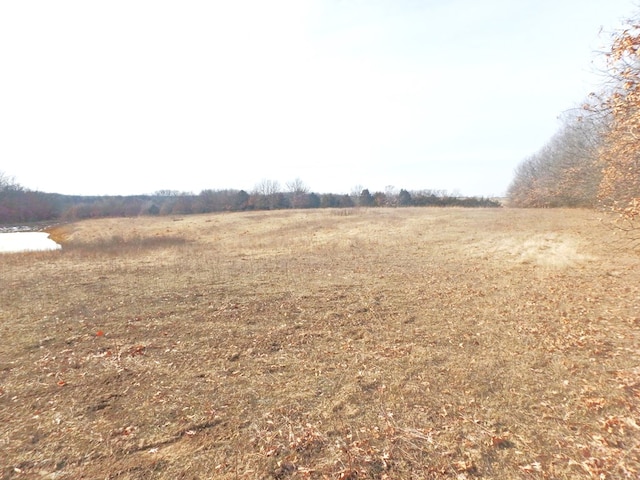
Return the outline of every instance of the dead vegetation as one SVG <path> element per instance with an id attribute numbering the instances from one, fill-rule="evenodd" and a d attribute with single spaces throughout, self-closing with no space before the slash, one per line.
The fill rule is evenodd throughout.
<path id="1" fill-rule="evenodd" d="M 325 210 L 225 214 L 176 218 L 107 219 L 67 225 L 52 233 L 66 243 L 62 251 L 0 256 L 0 476 L 4 478 L 160 478 L 283 479 L 430 478 L 637 478 L 640 473 L 640 336 L 640 258 L 611 242 L 611 232 L 584 210 L 373 209 L 349 211 L 347 215 Z"/>

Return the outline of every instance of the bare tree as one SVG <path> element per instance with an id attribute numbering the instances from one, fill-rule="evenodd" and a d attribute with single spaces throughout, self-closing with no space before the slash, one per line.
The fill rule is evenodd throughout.
<path id="1" fill-rule="evenodd" d="M 311 208 L 319 204 L 319 197 L 309 193 L 309 189 L 305 183 L 299 178 L 298 178 L 286 183 L 290 205 L 293 208 Z"/>
<path id="2" fill-rule="evenodd" d="M 164 189 L 160 189 L 162 190 L 157 190 L 153 195 L 161 197 L 176 197 L 188 195 L 192 195 L 192 193 L 187 192 L 183 192 L 176 190 Z"/>
<path id="3" fill-rule="evenodd" d="M 0 171 L 0 191 L 14 191 L 23 190 L 23 188 L 16 182 L 15 177 L 9 175 L 2 171 Z"/>
<path id="4" fill-rule="evenodd" d="M 280 192 L 280 186 L 278 181 L 272 180 L 264 179 L 255 185 L 253 192 L 260 195 L 269 196 Z"/>
<path id="5" fill-rule="evenodd" d="M 273 209 L 284 208 L 286 205 L 286 200 L 284 194 L 281 192 L 279 182 L 272 180 L 264 179 L 255 186 L 250 199 L 250 203 L 253 208 L 260 209 Z"/>
<path id="6" fill-rule="evenodd" d="M 295 179 L 286 183 L 286 187 L 289 192 L 293 194 L 305 194 L 309 192 L 309 189 L 305 183 L 299 178 L 295 178 Z"/>

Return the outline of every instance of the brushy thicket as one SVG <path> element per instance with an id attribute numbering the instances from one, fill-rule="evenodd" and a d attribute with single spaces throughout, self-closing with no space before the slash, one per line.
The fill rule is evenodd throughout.
<path id="1" fill-rule="evenodd" d="M 566 117 L 560 130 L 542 149 L 519 165 L 508 191 L 509 205 L 520 207 L 599 207 L 606 211 L 616 213 L 627 228 L 638 229 L 637 221 L 640 216 L 640 143 L 638 139 L 640 126 L 640 13 L 636 13 L 620 30 L 612 34 L 611 45 L 605 55 L 608 83 L 600 93 L 592 93 L 585 103 L 580 114 Z"/>
<path id="2" fill-rule="evenodd" d="M 579 207 L 591 208 L 597 206 L 597 198 L 599 186 L 602 180 L 599 152 L 606 123 L 595 116 L 584 117 L 573 115 L 567 115 L 561 128 L 543 148 L 519 164 L 507 193 L 508 201 L 511 206 L 532 208 Z"/>

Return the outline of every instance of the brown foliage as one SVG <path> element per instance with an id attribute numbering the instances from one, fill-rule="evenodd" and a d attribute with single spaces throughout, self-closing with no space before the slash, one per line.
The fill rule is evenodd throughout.
<path id="1" fill-rule="evenodd" d="M 574 118 L 567 122 L 545 147 L 519 165 L 507 194 L 512 205 L 522 207 L 591 206 L 598 204 L 606 210 L 616 213 L 627 228 L 634 231 L 639 228 L 640 210 L 640 23 L 630 19 L 624 28 L 613 34 L 610 48 L 606 55 L 606 72 L 610 82 L 603 92 L 590 95 L 584 107 L 585 116 Z"/>
<path id="2" fill-rule="evenodd" d="M 598 186 L 601 178 L 601 167 L 598 161 L 598 148 L 605 122 L 597 115 L 579 116 L 572 114 L 565 117 L 562 127 L 542 149 L 522 162 L 517 168 L 512 182 L 507 193 L 510 205 L 518 207 L 595 207 Z"/>
<path id="3" fill-rule="evenodd" d="M 611 115 L 611 126 L 604 138 L 604 144 L 599 154 L 604 165 L 603 176 L 599 192 L 599 199 L 604 207 L 618 213 L 626 220 L 635 221 L 640 215 L 640 61 L 639 53 L 640 45 L 640 25 L 630 21 L 625 29 L 617 33 L 614 37 L 611 48 L 607 55 L 609 75 L 613 81 L 613 87 L 603 99 L 601 107 Z"/>

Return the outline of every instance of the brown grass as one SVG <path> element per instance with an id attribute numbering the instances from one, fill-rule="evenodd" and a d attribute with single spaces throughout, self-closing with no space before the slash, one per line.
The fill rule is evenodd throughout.
<path id="1" fill-rule="evenodd" d="M 65 243 L 62 251 L 0 255 L 0 478 L 136 479 L 441 478 L 637 478 L 640 473 L 640 258 L 613 241 L 612 232 L 599 224 L 591 212 L 575 210 L 374 209 L 370 210 L 246 213 L 183 217 L 93 220 L 65 226 L 51 232 Z"/>

